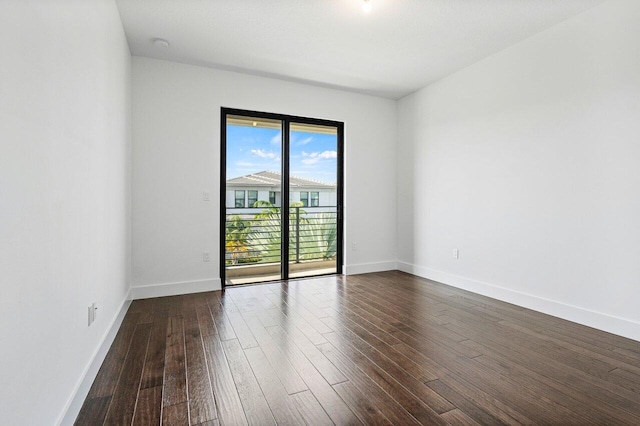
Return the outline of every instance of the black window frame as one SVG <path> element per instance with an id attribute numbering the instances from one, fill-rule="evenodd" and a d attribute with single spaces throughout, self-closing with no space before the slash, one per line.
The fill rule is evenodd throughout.
<path id="1" fill-rule="evenodd" d="M 336 244 L 337 248 L 336 265 L 336 272 L 324 275 L 339 275 L 343 274 L 344 252 L 344 211 L 345 207 L 344 192 L 344 123 L 339 121 L 313 118 L 224 107 L 221 107 L 220 112 L 220 206 L 220 235 L 224 236 L 226 231 L 225 219 L 226 215 L 226 149 L 227 115 L 236 115 L 277 120 L 282 121 L 282 158 L 288 158 L 289 152 L 290 124 L 306 124 L 331 127 L 335 127 L 337 131 L 337 149 L 338 153 L 337 170 L 337 195 L 336 199 L 337 211 L 337 221 Z M 281 206 L 290 206 L 290 188 L 289 179 L 284 179 L 290 176 L 289 163 L 283 160 L 281 174 L 282 178 Z M 289 279 L 289 245 L 284 237 L 282 242 L 282 259 L 288 259 L 282 262 L 281 277 L 277 281 Z M 225 238 L 219 238 L 220 243 L 219 258 L 220 262 L 219 266 L 222 288 L 226 288 L 225 265 Z M 286 233 L 289 228 L 289 215 L 285 214 L 282 217 L 282 230 Z"/>
<path id="2" fill-rule="evenodd" d="M 246 191 L 244 190 L 235 190 L 234 193 L 234 204 L 235 208 L 246 208 L 246 197 L 245 199 Z M 238 199 L 239 201 L 238 195 L 241 191 L 242 195 L 242 204 L 240 207 L 238 204 Z"/>
<path id="3" fill-rule="evenodd" d="M 255 202 L 259 201 L 258 200 L 258 196 L 259 192 L 256 190 L 248 190 L 247 193 L 247 207 L 252 208 L 254 207 Z M 255 193 L 255 197 L 251 197 L 251 193 Z M 253 202 L 250 201 L 253 200 Z"/>
<path id="4" fill-rule="evenodd" d="M 310 191 L 309 196 L 310 203 L 310 207 L 319 207 L 320 193 L 319 191 Z M 314 199 L 314 195 L 315 193 L 316 197 Z M 314 202 L 315 200 L 315 204 Z"/>
<path id="5" fill-rule="evenodd" d="M 299 198 L 302 205 L 302 207 L 309 207 L 309 191 L 300 191 L 299 194 L 300 195 Z M 303 199 L 302 194 L 306 194 L 303 201 Z"/>

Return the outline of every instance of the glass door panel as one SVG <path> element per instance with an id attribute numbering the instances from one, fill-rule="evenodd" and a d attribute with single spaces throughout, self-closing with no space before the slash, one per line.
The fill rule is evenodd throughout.
<path id="1" fill-rule="evenodd" d="M 338 268 L 339 233 L 338 206 L 339 165 L 338 128 L 331 126 L 291 122 L 289 126 L 288 172 L 289 206 L 289 277 L 293 278 L 338 273 Z"/>
<path id="2" fill-rule="evenodd" d="M 282 278 L 282 247 L 281 243 L 282 231 L 281 208 L 282 138 L 283 122 L 279 120 L 237 115 L 226 115 L 226 142 L 226 151 L 225 221 L 224 226 L 225 242 L 224 246 L 225 278 L 227 284 L 239 284 L 278 280 Z"/>

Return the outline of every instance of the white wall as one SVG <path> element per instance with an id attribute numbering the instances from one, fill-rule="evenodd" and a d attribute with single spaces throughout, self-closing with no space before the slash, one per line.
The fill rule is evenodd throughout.
<path id="1" fill-rule="evenodd" d="M 632 0 L 614 0 L 603 4 L 459 72 L 398 102 L 399 149 L 398 160 L 398 243 L 402 269 L 640 340 L 640 86 L 640 3 Z M 453 259 L 452 249 L 460 249 L 460 260 Z"/>
<path id="2" fill-rule="evenodd" d="M 27 0 L 7 0 L 0 3 L 0 164 L 0 385 L 0 423 L 4 425 L 50 425 L 60 420 L 106 334 L 124 303 L 128 292 L 129 251 L 130 89 L 130 56 L 115 3 L 110 0 L 31 1 Z M 87 326 L 87 306 L 94 301 L 99 305 L 98 317 L 91 327 Z"/>
<path id="3" fill-rule="evenodd" d="M 346 247 L 357 242 L 357 251 L 346 250 L 345 261 L 350 271 L 394 268 L 396 256 L 395 159 L 396 101 L 288 82 L 145 58 L 133 57 L 133 117 L 133 295 L 138 297 L 219 287 L 219 199 L 220 149 L 220 110 L 221 106 L 345 121 L 345 161 Z M 211 202 L 203 201 L 202 191 L 211 192 Z M 203 262 L 203 251 L 211 252 L 211 262 Z"/>

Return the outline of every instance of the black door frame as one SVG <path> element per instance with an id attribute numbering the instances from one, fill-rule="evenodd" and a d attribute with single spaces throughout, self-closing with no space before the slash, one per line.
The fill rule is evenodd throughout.
<path id="1" fill-rule="evenodd" d="M 291 123 L 319 125 L 337 128 L 337 148 L 338 152 L 337 167 L 337 237 L 336 274 L 342 274 L 343 256 L 344 252 L 343 241 L 344 177 L 344 123 L 337 121 L 255 111 L 231 108 L 221 107 L 221 120 L 220 125 L 221 129 L 220 142 L 221 147 L 220 188 L 220 272 L 223 289 L 226 285 L 226 248 L 225 243 L 226 225 L 226 141 L 227 115 L 234 115 L 277 120 L 282 121 L 282 145 L 281 149 L 282 155 L 281 186 L 281 210 L 289 205 L 289 149 L 290 127 Z M 282 228 L 281 249 L 281 279 L 289 279 L 289 215 L 281 213 Z"/>

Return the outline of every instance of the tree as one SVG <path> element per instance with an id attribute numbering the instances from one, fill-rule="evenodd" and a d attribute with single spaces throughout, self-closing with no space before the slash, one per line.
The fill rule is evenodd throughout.
<path id="1" fill-rule="evenodd" d="M 337 219 L 335 215 L 331 213 L 320 213 L 312 219 L 308 219 L 300 225 L 300 232 L 301 260 L 316 259 L 321 258 L 325 260 L 331 259 L 336 256 L 337 240 Z"/>
<path id="2" fill-rule="evenodd" d="M 226 221 L 225 232 L 225 242 L 226 252 L 230 254 L 231 258 L 228 262 L 232 264 L 238 264 L 243 259 L 247 257 L 248 253 L 247 241 L 251 231 L 251 222 L 243 219 L 239 215 L 234 215 Z"/>
<path id="3" fill-rule="evenodd" d="M 234 265 L 245 263 L 274 263 L 282 261 L 281 256 L 281 209 L 266 201 L 259 200 L 254 203 L 253 207 L 264 209 L 259 213 L 255 214 L 253 219 L 244 219 L 236 215 L 232 216 L 227 222 L 226 229 L 226 251 L 232 255 L 228 263 Z M 302 202 L 294 202 L 289 209 L 290 238 L 289 245 L 289 261 L 329 259 L 335 258 L 337 250 L 337 221 L 334 213 L 320 213 L 309 219 L 306 210 L 302 209 Z"/>
<path id="4" fill-rule="evenodd" d="M 277 262 L 281 261 L 281 209 L 266 201 L 258 200 L 253 207 L 263 207 L 266 209 L 255 215 L 252 228 L 253 230 L 249 237 L 250 246 L 260 250 L 263 260 L 267 262 Z M 290 223 L 296 220 L 296 213 L 290 209 Z M 291 205 L 292 208 L 301 207 L 302 203 L 296 202 Z M 292 243 L 290 240 L 290 254 L 291 254 Z"/>

